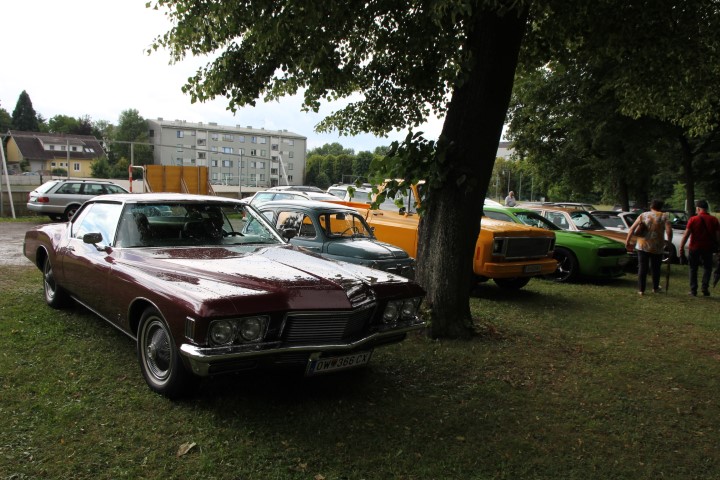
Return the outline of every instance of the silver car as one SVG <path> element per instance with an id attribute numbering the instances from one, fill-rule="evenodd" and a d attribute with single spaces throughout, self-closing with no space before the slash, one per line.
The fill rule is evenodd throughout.
<path id="1" fill-rule="evenodd" d="M 29 193 L 27 205 L 28 210 L 47 215 L 53 220 L 69 220 L 84 202 L 96 196 L 104 194 L 129 193 L 128 191 L 116 184 L 108 181 L 92 180 L 80 180 L 65 179 L 48 181 Z"/>

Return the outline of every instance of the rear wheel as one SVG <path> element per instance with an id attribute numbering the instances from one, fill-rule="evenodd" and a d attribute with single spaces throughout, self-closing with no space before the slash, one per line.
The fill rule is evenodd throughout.
<path id="1" fill-rule="evenodd" d="M 137 347 L 141 371 L 149 387 L 155 392 L 170 398 L 177 398 L 187 394 L 197 381 L 196 377 L 186 370 L 179 356 L 179 352 L 167 326 L 160 313 L 154 307 L 148 307 L 142 315 L 139 325 Z"/>
<path id="2" fill-rule="evenodd" d="M 69 205 L 66 209 L 63 216 L 63 219 L 67 221 L 67 220 L 71 220 L 77 211 L 80 207 L 80 205 Z"/>
<path id="3" fill-rule="evenodd" d="M 546 278 L 557 282 L 571 282 L 577 277 L 579 268 L 578 262 L 574 255 L 570 250 L 563 248 L 557 248 L 556 246 L 553 256 L 558 262 L 557 268 L 555 272 L 546 276 Z"/>
<path id="4" fill-rule="evenodd" d="M 530 277 L 517 277 L 513 278 L 497 278 L 493 279 L 498 286 L 503 289 L 514 290 L 518 290 L 528 284 L 530 280 Z"/>
<path id="5" fill-rule="evenodd" d="M 58 285 L 54 273 L 53 267 L 49 257 L 47 257 L 44 262 L 43 267 L 43 287 L 45 300 L 48 305 L 54 308 L 61 308 L 67 304 L 69 299 L 67 292 Z"/>

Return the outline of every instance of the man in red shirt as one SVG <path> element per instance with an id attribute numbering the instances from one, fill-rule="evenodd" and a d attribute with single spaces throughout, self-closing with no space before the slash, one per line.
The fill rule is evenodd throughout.
<path id="1" fill-rule="evenodd" d="M 688 238 L 690 237 L 688 261 L 690 269 L 690 295 L 696 296 L 698 288 L 697 276 L 699 265 L 703 265 L 702 288 L 703 296 L 709 296 L 709 285 L 712 268 L 713 253 L 720 242 L 720 223 L 717 218 L 708 213 L 708 202 L 704 200 L 697 200 L 696 205 L 696 215 L 690 218 L 680 244 L 680 255 L 684 256 L 684 248 Z"/>

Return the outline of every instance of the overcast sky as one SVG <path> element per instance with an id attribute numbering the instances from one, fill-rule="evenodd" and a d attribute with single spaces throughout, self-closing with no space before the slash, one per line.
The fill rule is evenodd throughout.
<path id="1" fill-rule="evenodd" d="M 206 60 L 189 58 L 179 64 L 169 65 L 169 53 L 160 51 L 148 56 L 145 52 L 155 37 L 169 31 L 170 23 L 162 12 L 145 8 L 146 0 L 19 0 L 3 2 L 0 29 L 0 44 L 2 48 L 2 72 L 0 76 L 0 106 L 11 114 L 23 89 L 29 94 L 36 112 L 47 119 L 60 114 L 75 117 L 90 116 L 93 121 L 104 120 L 117 125 L 120 112 L 135 108 L 145 119 L 185 120 L 189 122 L 216 122 L 220 125 L 237 125 L 274 130 L 285 129 L 308 137 L 308 150 L 335 141 L 357 152 L 374 148 L 404 138 L 406 132 L 393 132 L 389 138 L 377 138 L 373 136 L 341 137 L 336 134 L 316 134 L 313 127 L 332 110 L 332 105 L 324 106 L 319 114 L 307 114 L 300 111 L 301 100 L 288 97 L 276 103 L 263 103 L 260 99 L 256 107 L 243 109 L 234 115 L 226 108 L 229 102 L 223 97 L 210 102 L 191 104 L 190 98 L 181 92 L 181 86 Z M 428 138 L 434 139 L 440 134 L 441 122 L 436 120 L 422 128 Z"/>

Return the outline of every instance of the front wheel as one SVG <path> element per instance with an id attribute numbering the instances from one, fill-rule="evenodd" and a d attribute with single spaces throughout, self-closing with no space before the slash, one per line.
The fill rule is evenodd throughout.
<path id="1" fill-rule="evenodd" d="M 557 282 L 570 282 L 574 280 L 578 274 L 579 265 L 573 253 L 566 249 L 562 248 L 556 248 L 553 256 L 558 263 L 556 271 L 551 274 L 546 276 L 546 278 Z"/>
<path id="2" fill-rule="evenodd" d="M 45 301 L 51 308 L 61 308 L 68 304 L 69 297 L 66 291 L 58 285 L 50 258 L 48 256 L 43 263 L 43 288 Z"/>
<path id="3" fill-rule="evenodd" d="M 518 290 L 522 288 L 528 284 L 530 280 L 530 277 L 516 277 L 512 278 L 493 278 L 494 282 L 502 289 L 514 290 Z"/>
<path id="4" fill-rule="evenodd" d="M 185 369 L 179 356 L 178 350 L 167 326 L 160 313 L 155 308 L 151 307 L 146 309 L 141 318 L 138 333 L 137 347 L 141 371 L 147 383 L 152 390 L 169 398 L 177 398 L 187 394 L 194 383 L 195 377 Z"/>

